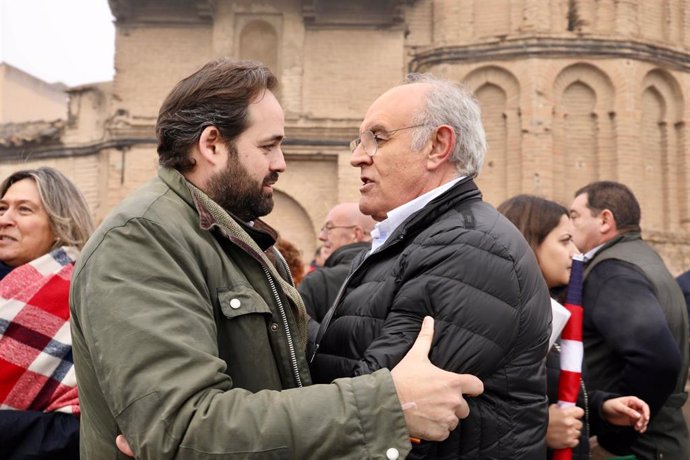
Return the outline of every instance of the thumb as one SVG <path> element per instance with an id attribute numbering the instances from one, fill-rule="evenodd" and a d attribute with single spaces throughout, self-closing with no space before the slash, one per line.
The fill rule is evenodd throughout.
<path id="1" fill-rule="evenodd" d="M 126 439 L 123 435 L 118 435 L 116 438 L 116 445 L 121 452 L 126 455 L 130 457 L 134 457 L 134 454 Z"/>
<path id="2" fill-rule="evenodd" d="M 424 319 L 418 336 L 407 355 L 419 359 L 428 359 L 429 352 L 431 347 L 434 331 L 434 321 L 432 317 L 426 316 Z"/>
<path id="3" fill-rule="evenodd" d="M 473 375 L 467 374 L 458 374 L 458 378 L 460 379 L 461 383 L 461 394 L 471 396 L 478 396 L 483 393 L 484 389 L 483 382 L 477 377 Z"/>

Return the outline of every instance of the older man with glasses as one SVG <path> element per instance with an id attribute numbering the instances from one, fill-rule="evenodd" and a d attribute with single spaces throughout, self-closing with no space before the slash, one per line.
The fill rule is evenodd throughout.
<path id="1" fill-rule="evenodd" d="M 320 325 L 311 373 L 316 381 L 325 382 L 341 377 L 365 374 L 396 365 L 412 345 L 425 315 L 434 316 L 437 325 L 430 360 L 448 370 L 478 375 L 485 383 L 485 394 L 470 401 L 471 413 L 445 442 L 416 444 L 408 458 L 436 458 L 527 459 L 544 458 L 547 409 L 543 360 L 547 352 L 551 318 L 549 294 L 532 251 L 518 231 L 490 205 L 484 202 L 473 178 L 479 173 L 487 147 L 478 104 L 471 94 L 458 85 L 426 75 L 410 75 L 406 83 L 387 91 L 371 105 L 362 123 L 359 137 L 352 142 L 351 164 L 360 169 L 360 210 L 378 221 L 372 233 L 372 249 L 354 261 L 353 268 L 336 301 Z"/>
<path id="2" fill-rule="evenodd" d="M 334 206 L 327 215 L 326 222 L 320 231 L 318 238 L 322 243 L 322 247 L 330 254 L 326 260 L 323 267 L 318 268 L 302 280 L 299 290 L 310 318 L 319 324 L 335 300 L 339 290 L 349 273 L 352 261 L 360 252 L 368 250 L 371 246 L 371 232 L 374 226 L 375 222 L 372 218 L 361 213 L 357 202 L 344 202 Z"/>

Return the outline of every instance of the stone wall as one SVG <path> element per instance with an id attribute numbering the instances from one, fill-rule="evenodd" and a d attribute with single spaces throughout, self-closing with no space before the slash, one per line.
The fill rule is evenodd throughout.
<path id="1" fill-rule="evenodd" d="M 6 63 L 0 63 L 0 123 L 15 123 L 40 120 L 48 121 L 65 118 L 66 113 L 67 97 L 65 93 L 66 86 L 60 83 L 48 83 Z"/>
<path id="2" fill-rule="evenodd" d="M 176 82 L 208 60 L 221 55 L 264 60 L 281 80 L 277 93 L 286 113 L 285 153 L 289 167 L 276 186 L 276 208 L 266 219 L 301 248 L 307 262 L 317 244 L 315 238 L 329 208 L 340 201 L 358 200 L 359 173 L 349 165 L 348 141 L 355 136 L 368 105 L 384 90 L 401 81 L 408 71 L 431 72 L 468 85 L 481 101 L 489 143 L 488 157 L 478 181 L 487 200 L 496 205 L 516 193 L 535 193 L 568 204 L 575 190 L 591 180 L 612 179 L 628 183 L 641 201 L 645 234 L 658 248 L 675 274 L 690 267 L 690 152 L 687 126 L 690 92 L 690 0 L 639 1 L 593 0 L 395 0 L 375 2 L 364 0 L 267 0 L 262 2 L 228 0 L 146 1 L 110 0 L 116 20 L 116 74 L 111 87 L 85 88 L 71 92 L 70 119 L 61 148 L 53 147 L 55 160 L 44 149 L 41 157 L 67 171 L 84 189 L 99 219 L 120 200 L 156 172 L 154 122 L 161 101 Z M 17 164 L 2 160 L 0 173 Z M 64 158 L 79 147 L 80 158 Z"/>

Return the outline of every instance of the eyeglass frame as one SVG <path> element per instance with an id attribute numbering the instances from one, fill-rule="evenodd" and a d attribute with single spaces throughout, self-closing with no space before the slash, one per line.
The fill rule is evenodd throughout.
<path id="1" fill-rule="evenodd" d="M 349 146 L 352 154 L 358 148 L 361 144 L 366 154 L 370 157 L 372 157 L 377 153 L 379 146 L 379 141 L 384 140 L 377 138 L 378 134 L 385 134 L 390 135 L 395 133 L 399 131 L 421 127 L 426 125 L 427 123 L 420 124 L 404 127 L 393 130 L 383 131 L 379 131 L 376 135 L 372 130 L 367 130 L 362 133 L 356 138 L 351 141 Z M 370 153 L 364 145 L 363 146 L 362 136 L 368 133 L 371 137 L 375 145 L 374 153 Z"/>
<path id="2" fill-rule="evenodd" d="M 340 228 L 354 228 L 358 227 L 358 225 L 340 226 L 333 225 L 329 226 L 327 223 L 326 225 L 322 226 L 320 230 L 320 233 L 326 232 L 324 233 L 329 234 L 333 229 Z"/>

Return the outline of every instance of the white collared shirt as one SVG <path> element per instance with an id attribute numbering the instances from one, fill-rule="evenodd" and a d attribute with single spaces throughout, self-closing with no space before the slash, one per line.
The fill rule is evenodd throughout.
<path id="1" fill-rule="evenodd" d="M 387 239 L 396 229 L 401 224 L 411 215 L 424 207 L 435 198 L 439 196 L 451 188 L 467 176 L 462 176 L 446 183 L 386 213 L 388 218 L 381 222 L 377 223 L 371 233 L 372 239 L 372 247 L 369 254 L 371 254 L 384 244 Z"/>
<path id="2" fill-rule="evenodd" d="M 583 262 L 586 263 L 594 257 L 594 255 L 607 243 L 602 243 L 589 251 L 583 255 Z"/>

